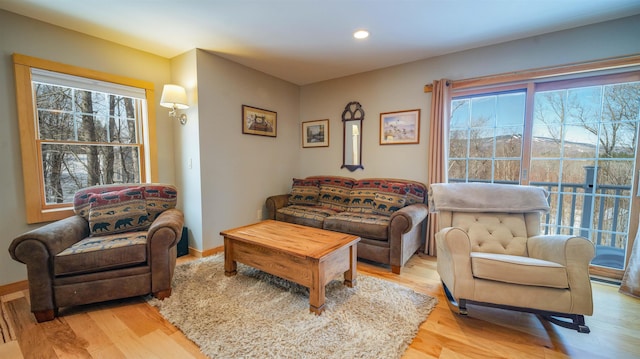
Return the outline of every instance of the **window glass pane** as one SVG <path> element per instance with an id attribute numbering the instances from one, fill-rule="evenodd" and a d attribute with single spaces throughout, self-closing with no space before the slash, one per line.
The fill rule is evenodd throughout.
<path id="1" fill-rule="evenodd" d="M 523 126 L 518 126 L 516 127 L 505 127 L 496 129 L 496 157 L 514 157 L 519 158 L 522 154 L 522 140 Z"/>
<path id="2" fill-rule="evenodd" d="M 524 91 L 514 92 L 489 94 L 475 97 L 454 99 L 451 103 L 451 122 L 449 136 L 449 169 L 448 176 L 451 181 L 458 181 L 462 180 L 490 182 L 494 181 L 505 182 L 519 182 L 520 167 L 523 144 L 522 140 L 524 127 L 525 103 L 526 95 Z M 469 159 L 465 164 L 454 162 L 462 159 Z"/>
<path id="3" fill-rule="evenodd" d="M 606 185 L 613 185 L 621 186 L 626 189 L 622 192 L 626 195 L 630 195 L 631 184 L 633 180 L 633 174 L 634 164 L 633 160 L 623 160 L 599 159 L 597 162 L 598 168 L 597 166 L 596 182 L 599 186 Z"/>
<path id="4" fill-rule="evenodd" d="M 71 113 L 58 111 L 44 110 L 38 110 L 38 125 L 39 135 L 41 139 L 65 141 L 71 141 L 75 140 L 76 131 L 74 125 L 73 116 Z"/>
<path id="5" fill-rule="evenodd" d="M 467 160 L 449 160 L 449 180 L 466 180 L 467 178 L 466 173 L 467 175 Z"/>
<path id="6" fill-rule="evenodd" d="M 497 98 L 497 126 L 499 127 L 504 126 L 523 125 L 523 121 L 525 114 L 525 102 L 526 98 L 525 93 L 521 92 L 506 94 L 502 95 Z"/>
<path id="7" fill-rule="evenodd" d="M 487 96 L 485 97 L 473 98 L 471 102 L 471 127 L 494 127 L 495 123 L 496 111 L 496 96 Z"/>
<path id="8" fill-rule="evenodd" d="M 468 142 L 468 129 L 462 130 L 450 130 L 449 149 L 449 158 L 467 158 Z"/>
<path id="9" fill-rule="evenodd" d="M 99 146 L 48 144 L 44 143 L 42 147 L 43 168 L 45 183 L 45 196 L 47 204 L 55 204 L 72 202 L 74 193 L 79 189 L 97 184 L 124 183 L 133 183 L 140 182 L 139 153 L 137 147 L 129 146 Z"/>
<path id="10" fill-rule="evenodd" d="M 469 106 L 470 102 L 467 98 L 462 100 L 453 100 L 451 106 L 452 109 L 451 114 L 450 129 L 456 129 L 460 128 L 467 129 L 469 126 L 469 122 L 470 110 Z"/>
<path id="11" fill-rule="evenodd" d="M 485 182 L 491 182 L 492 178 L 492 163 L 491 159 L 479 160 L 476 159 L 468 161 L 468 181 Z"/>
<path id="12" fill-rule="evenodd" d="M 493 128 L 474 128 L 468 133 L 470 134 L 469 143 L 469 156 L 473 158 L 474 157 L 493 157 L 494 147 L 495 143 L 494 130 Z"/>
<path id="13" fill-rule="evenodd" d="M 530 169 L 529 174 L 530 184 L 534 185 L 550 183 L 557 184 L 559 180 L 560 172 L 560 161 L 551 159 L 532 159 L 530 165 Z"/>
<path id="14" fill-rule="evenodd" d="M 36 107 L 39 109 L 51 109 L 61 111 L 73 111 L 73 101 L 72 90 L 71 88 L 45 84 L 35 83 L 36 101 Z"/>

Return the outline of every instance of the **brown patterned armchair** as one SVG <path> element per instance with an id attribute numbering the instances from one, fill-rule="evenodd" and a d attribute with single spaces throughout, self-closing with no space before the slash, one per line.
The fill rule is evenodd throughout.
<path id="1" fill-rule="evenodd" d="M 15 238 L 9 247 L 10 257 L 27 265 L 31 310 L 39 323 L 57 317 L 59 308 L 149 294 L 161 299 L 170 296 L 172 279 L 176 258 L 176 245 L 180 238 L 184 220 L 182 212 L 175 208 L 178 193 L 174 186 L 163 184 L 121 184 L 89 187 L 78 191 L 74 198 L 74 216 L 48 224 Z"/>

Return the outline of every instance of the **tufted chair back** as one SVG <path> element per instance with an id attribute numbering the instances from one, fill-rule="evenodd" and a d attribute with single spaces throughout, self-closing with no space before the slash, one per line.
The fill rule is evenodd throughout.
<path id="1" fill-rule="evenodd" d="M 491 213 L 473 213 L 455 212 L 452 217 L 452 225 L 462 229 L 468 234 L 470 241 L 472 252 L 480 252 L 521 256 L 527 256 L 527 249 L 526 245 L 527 237 L 527 230 L 523 214 Z"/>

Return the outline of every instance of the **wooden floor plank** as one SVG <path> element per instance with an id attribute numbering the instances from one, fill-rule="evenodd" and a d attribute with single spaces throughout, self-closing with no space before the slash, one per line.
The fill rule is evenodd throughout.
<path id="1" fill-rule="evenodd" d="M 11 341 L 6 343 L 0 344 L 0 358 L 15 359 L 23 359 L 24 357 L 20 349 L 20 345 L 19 345 L 18 341 Z"/>
<path id="2" fill-rule="evenodd" d="M 57 357 L 54 351 L 52 343 L 48 341 L 47 331 L 48 327 L 38 324 L 30 311 L 30 307 L 25 298 L 19 298 L 6 303 L 7 312 L 12 319 L 11 321 L 15 331 L 17 340 L 20 346 L 21 352 L 28 358 L 51 359 L 56 359 Z"/>
<path id="3" fill-rule="evenodd" d="M 102 358 L 125 359 L 126 357 L 124 353 L 118 349 L 108 336 L 104 333 L 90 315 L 86 313 L 77 313 L 60 318 L 65 321 L 69 327 L 73 329 L 81 339 L 88 342 L 87 350 L 90 354 L 91 358 Z"/>

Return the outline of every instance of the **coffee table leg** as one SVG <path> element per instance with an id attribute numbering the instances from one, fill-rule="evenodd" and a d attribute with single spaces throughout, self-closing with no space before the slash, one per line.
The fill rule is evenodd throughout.
<path id="1" fill-rule="evenodd" d="M 237 263 L 233 259 L 233 241 L 225 236 L 224 241 L 224 262 L 225 276 L 234 276 L 237 272 Z"/>
<path id="2" fill-rule="evenodd" d="M 350 246 L 349 251 L 349 270 L 344 273 L 344 285 L 350 287 L 354 287 L 357 283 L 357 245 L 355 244 Z"/>
<path id="3" fill-rule="evenodd" d="M 325 300 L 325 271 L 324 260 L 316 265 L 313 266 L 313 276 L 312 285 L 310 289 L 309 302 L 310 300 L 310 311 L 316 314 L 316 315 L 320 315 L 324 310 Z"/>

